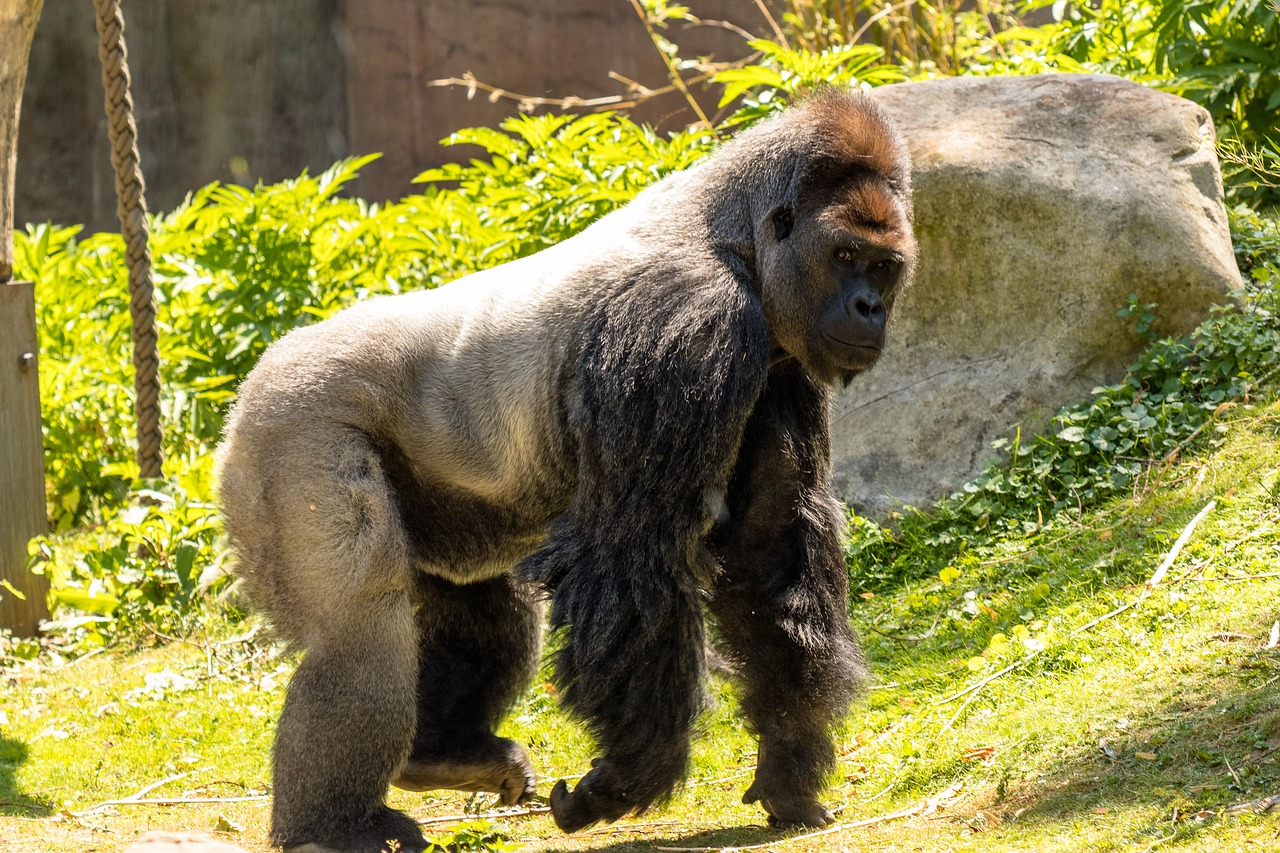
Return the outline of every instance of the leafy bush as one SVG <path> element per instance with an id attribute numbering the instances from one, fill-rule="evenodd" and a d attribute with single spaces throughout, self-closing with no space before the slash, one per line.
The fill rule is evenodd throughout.
<path id="1" fill-rule="evenodd" d="M 204 614 L 205 595 L 218 592 L 226 583 L 218 542 L 221 526 L 213 504 L 193 498 L 183 484 L 165 484 L 156 489 L 139 489 L 130 501 L 100 527 L 72 536 L 42 537 L 32 542 L 33 555 L 51 582 L 51 598 L 59 617 L 46 628 L 63 636 L 63 643 L 83 648 L 99 647 L 122 634 L 142 634 L 149 631 L 167 635 L 184 635 Z M 194 490 L 208 493 L 208 457 L 203 464 L 177 479 Z"/>
<path id="2" fill-rule="evenodd" d="M 888 63 L 901 67 L 907 76 L 944 75 L 962 73 L 993 45 L 993 36 L 1020 24 L 1019 3 L 1005 0 L 919 0 L 909 3 L 886 0 L 788 0 L 781 24 L 781 34 L 787 46 L 814 53 L 853 44 L 875 45 Z"/>

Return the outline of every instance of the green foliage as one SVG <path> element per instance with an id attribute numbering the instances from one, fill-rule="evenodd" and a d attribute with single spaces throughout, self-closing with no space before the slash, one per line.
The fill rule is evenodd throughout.
<path id="1" fill-rule="evenodd" d="M 719 103 L 722 108 L 742 97 L 742 106 L 727 123 L 731 125 L 754 121 L 823 86 L 851 87 L 880 85 L 905 79 L 900 67 L 879 63 L 884 51 L 877 46 L 863 44 L 832 46 L 817 52 L 790 49 L 764 38 L 749 42 L 760 54 L 759 63 L 720 71 L 712 79 L 725 88 Z"/>
<path id="2" fill-rule="evenodd" d="M 427 847 L 425 853 L 508 853 L 521 846 L 512 842 L 506 832 L 488 820 L 476 819 L 462 822 L 452 827 L 446 832 L 427 836 Z"/>
<path id="3" fill-rule="evenodd" d="M 34 565 L 50 577 L 52 602 L 59 617 L 47 629 L 62 635 L 63 644 L 87 649 L 104 645 L 120 634 L 142 634 L 148 629 L 164 634 L 185 635 L 203 615 L 208 595 L 217 593 L 227 582 L 217 541 L 221 527 L 213 504 L 192 498 L 191 491 L 209 493 L 208 456 L 201 467 L 189 470 L 176 484 L 157 483 L 154 488 L 141 488 L 132 493 L 131 500 L 101 526 L 74 536 L 40 537 L 30 543 Z"/>
<path id="4" fill-rule="evenodd" d="M 804 51 L 817 52 L 852 44 L 876 45 L 888 62 L 903 69 L 908 76 L 960 74 L 983 55 L 994 43 L 994 36 L 1020 23 L 1017 12 L 1019 3 L 1002 0 L 939 0 L 904 3 L 891 0 L 788 0 L 781 27 L 786 44 Z"/>
<path id="5" fill-rule="evenodd" d="M 564 115 L 524 116 L 503 121 L 501 131 L 477 127 L 458 132 L 445 141 L 451 145 L 472 144 L 484 148 L 486 160 L 473 159 L 468 165 L 448 164 L 419 174 L 418 182 L 455 186 L 454 191 L 431 190 L 395 205 L 387 214 L 414 226 L 413 235 L 420 243 L 414 248 L 431 257 L 439 253 L 458 259 L 453 271 L 471 271 L 522 257 L 567 239 L 601 216 L 625 204 L 643 188 L 704 158 L 716 140 L 711 130 L 692 129 L 663 139 L 650 128 L 613 113 L 601 113 L 577 117 Z"/>

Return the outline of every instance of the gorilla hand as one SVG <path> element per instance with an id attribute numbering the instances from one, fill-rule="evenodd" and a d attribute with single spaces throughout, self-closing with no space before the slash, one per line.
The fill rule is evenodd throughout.
<path id="1" fill-rule="evenodd" d="M 571 833 L 601 821 L 611 822 L 617 820 L 631 810 L 632 806 L 627 800 L 625 791 L 619 786 L 611 764 L 606 759 L 595 759 L 592 763 L 592 770 L 585 775 L 574 789 L 570 790 L 563 779 L 557 782 L 550 794 L 550 806 L 557 826 L 564 832 Z"/>
<path id="2" fill-rule="evenodd" d="M 774 736 L 762 735 L 760 739 L 755 780 L 742 797 L 745 804 L 760 803 L 767 813 L 769 826 L 780 829 L 788 829 L 800 827 L 820 828 L 834 822 L 834 815 L 817 800 L 816 793 L 821 788 L 822 768 L 830 768 L 827 758 L 831 753 L 827 739 L 812 731 L 808 738 L 794 738 L 781 742 Z"/>

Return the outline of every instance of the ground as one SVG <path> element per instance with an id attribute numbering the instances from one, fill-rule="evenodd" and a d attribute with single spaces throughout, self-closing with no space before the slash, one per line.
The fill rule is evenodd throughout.
<path id="1" fill-rule="evenodd" d="M 545 814 L 494 816 L 459 833 L 459 815 L 491 812 L 489 798 L 392 793 L 392 803 L 429 823 L 426 830 L 469 850 L 494 831 L 522 851 L 720 848 L 837 851 L 1251 851 L 1280 849 L 1280 803 L 1265 811 L 1280 782 L 1280 405 L 1241 406 L 1199 452 L 1153 472 L 1127 497 L 968 553 L 943 572 L 878 587 L 856 587 L 852 614 L 873 665 L 874 682 L 840 734 L 840 764 L 828 797 L 839 809 L 835 830 L 799 839 L 764 828 L 760 809 L 739 804 L 754 767 L 754 742 L 734 714 L 735 689 L 718 676 L 711 687 L 716 703 L 702 722 L 690 782 L 668 807 L 566 838 Z M 0 846 L 15 853 L 118 851 L 150 828 L 208 832 L 253 851 L 266 850 L 271 734 L 293 663 L 247 622 L 174 642 L 160 638 L 66 662 L 47 657 L 6 671 L 0 707 Z M 556 706 L 552 688 L 540 678 L 505 725 L 505 733 L 529 746 L 545 793 L 556 778 L 584 773 L 593 750 L 587 737 Z M 1156 571 L 1188 529 L 1187 541 L 1162 577 Z M 131 797 L 143 802 L 102 804 Z"/>

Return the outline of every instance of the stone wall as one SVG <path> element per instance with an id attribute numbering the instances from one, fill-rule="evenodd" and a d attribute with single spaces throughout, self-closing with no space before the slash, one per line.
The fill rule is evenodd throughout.
<path id="1" fill-rule="evenodd" d="M 132 0 L 125 4 L 126 32 L 149 205 L 154 210 L 170 209 L 187 192 L 211 181 L 269 181 L 324 168 L 342 156 L 381 151 L 385 157 L 366 168 L 354 191 L 374 201 L 403 195 L 416 173 L 450 158 L 466 159 L 475 149 L 442 149 L 437 142 L 458 128 L 493 124 L 517 111 L 511 102 L 490 103 L 482 94 L 469 101 L 464 89 L 429 87 L 428 81 L 471 73 L 485 82 L 527 95 L 592 97 L 625 92 L 609 71 L 654 87 L 665 84 L 664 67 L 632 6 L 623 0 L 209 0 Z M 91 3 L 47 3 L 36 34 L 22 115 L 16 202 L 17 222 L 49 220 L 115 229 L 114 201 Z M 707 26 L 671 32 L 687 55 L 740 56 L 749 51 L 741 37 L 723 28 Z M 696 11 L 707 19 L 730 18 L 754 32 L 767 31 L 752 3 L 741 0 L 700 0 Z M 690 120 L 677 96 L 662 96 L 636 112 L 638 118 L 666 127 Z M 710 92 L 700 97 L 705 109 L 715 106 Z"/>

